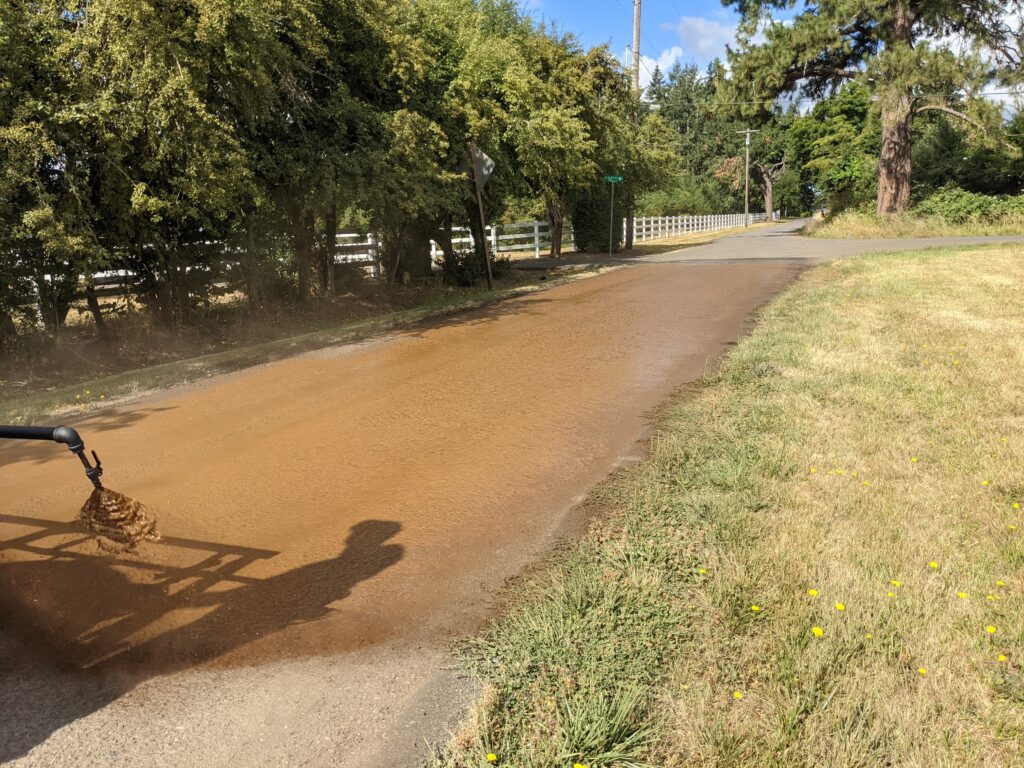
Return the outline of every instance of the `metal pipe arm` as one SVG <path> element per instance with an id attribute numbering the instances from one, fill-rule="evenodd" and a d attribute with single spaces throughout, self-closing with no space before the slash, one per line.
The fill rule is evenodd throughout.
<path id="1" fill-rule="evenodd" d="M 80 460 L 83 465 L 87 476 L 96 488 L 103 488 L 100 479 L 103 472 L 101 463 L 95 451 L 91 452 L 96 466 L 91 465 L 85 454 L 84 442 L 76 430 L 68 426 L 48 427 L 0 425 L 0 438 L 42 440 L 51 440 L 68 446 L 69 451 L 73 452 Z"/>

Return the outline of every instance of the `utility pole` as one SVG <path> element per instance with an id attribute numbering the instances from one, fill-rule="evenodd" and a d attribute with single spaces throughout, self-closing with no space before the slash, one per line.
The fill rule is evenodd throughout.
<path id="1" fill-rule="evenodd" d="M 634 0 L 633 44 L 633 58 L 632 87 L 634 91 L 639 92 L 640 88 L 640 40 L 641 18 L 641 0 Z"/>
<path id="2" fill-rule="evenodd" d="M 750 153 L 750 140 L 751 134 L 760 132 L 760 130 L 748 129 L 736 132 L 736 133 L 745 135 L 745 168 L 744 191 L 744 227 L 749 227 L 749 175 Z"/>

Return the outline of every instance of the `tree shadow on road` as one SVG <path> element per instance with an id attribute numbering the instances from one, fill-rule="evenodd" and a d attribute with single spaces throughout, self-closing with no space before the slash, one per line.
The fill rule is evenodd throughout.
<path id="1" fill-rule="evenodd" d="M 291 626 L 317 621 L 331 611 L 331 604 L 346 598 L 357 584 L 373 577 L 403 559 L 404 545 L 387 542 L 401 531 L 400 523 L 368 519 L 352 527 L 342 550 L 336 557 L 310 563 L 261 580 L 233 576 L 226 579 L 239 585 L 219 592 L 210 588 L 219 582 L 203 577 L 201 572 L 176 574 L 191 583 L 171 595 L 162 581 L 139 583 L 121 571 L 133 568 L 131 560 L 74 556 L 56 547 L 52 559 L 0 563 L 0 698 L 0 764 L 24 755 L 56 730 L 107 705 L 151 677 L 208 662 L 257 641 L 266 641 Z M 171 611 L 196 608 L 206 613 L 142 642 L 134 642 L 135 634 Z M 40 624 L 37 606 L 26 605 L 16 590 L 23 588 L 43 597 L 58 616 L 45 627 Z"/>

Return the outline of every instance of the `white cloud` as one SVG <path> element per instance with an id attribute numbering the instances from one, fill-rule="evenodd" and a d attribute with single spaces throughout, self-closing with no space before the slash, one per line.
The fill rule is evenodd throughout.
<path id="1" fill-rule="evenodd" d="M 662 51 L 656 59 L 641 53 L 640 82 L 641 88 L 646 88 L 649 84 L 653 73 L 656 67 L 660 68 L 663 74 L 667 73 L 674 63 L 680 60 L 683 55 L 683 49 L 679 46 L 674 46 Z M 632 66 L 632 55 L 630 50 L 626 49 L 619 54 L 619 59 L 623 66 L 628 69 Z"/>
<path id="2" fill-rule="evenodd" d="M 734 41 L 737 29 L 736 25 L 705 17 L 682 16 L 677 23 L 662 25 L 666 29 L 672 29 L 677 33 L 683 45 L 687 60 L 691 60 L 704 65 L 715 58 L 725 58 L 726 45 Z"/>

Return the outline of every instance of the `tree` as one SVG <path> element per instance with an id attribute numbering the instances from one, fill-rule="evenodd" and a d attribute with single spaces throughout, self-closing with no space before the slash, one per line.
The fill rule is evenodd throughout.
<path id="1" fill-rule="evenodd" d="M 981 129 L 998 119 L 981 98 L 973 98 L 986 84 L 1000 77 L 1011 76 L 1012 31 L 1006 21 L 1011 11 L 1021 12 L 1022 0 L 999 2 L 995 0 L 837 0 L 833 2 L 809 0 L 794 17 L 785 21 L 772 18 L 772 12 L 792 8 L 790 0 L 726 0 L 742 14 L 738 50 L 730 53 L 735 83 L 750 101 L 769 102 L 780 94 L 797 92 L 819 98 L 835 90 L 845 82 L 854 80 L 868 87 L 879 110 L 882 134 L 878 163 L 877 212 L 881 215 L 907 210 L 910 194 L 913 123 L 915 116 L 932 110 L 955 116 Z M 957 50 L 945 41 L 955 37 L 969 44 Z M 954 106 L 958 94 L 967 95 L 963 110 Z"/>

